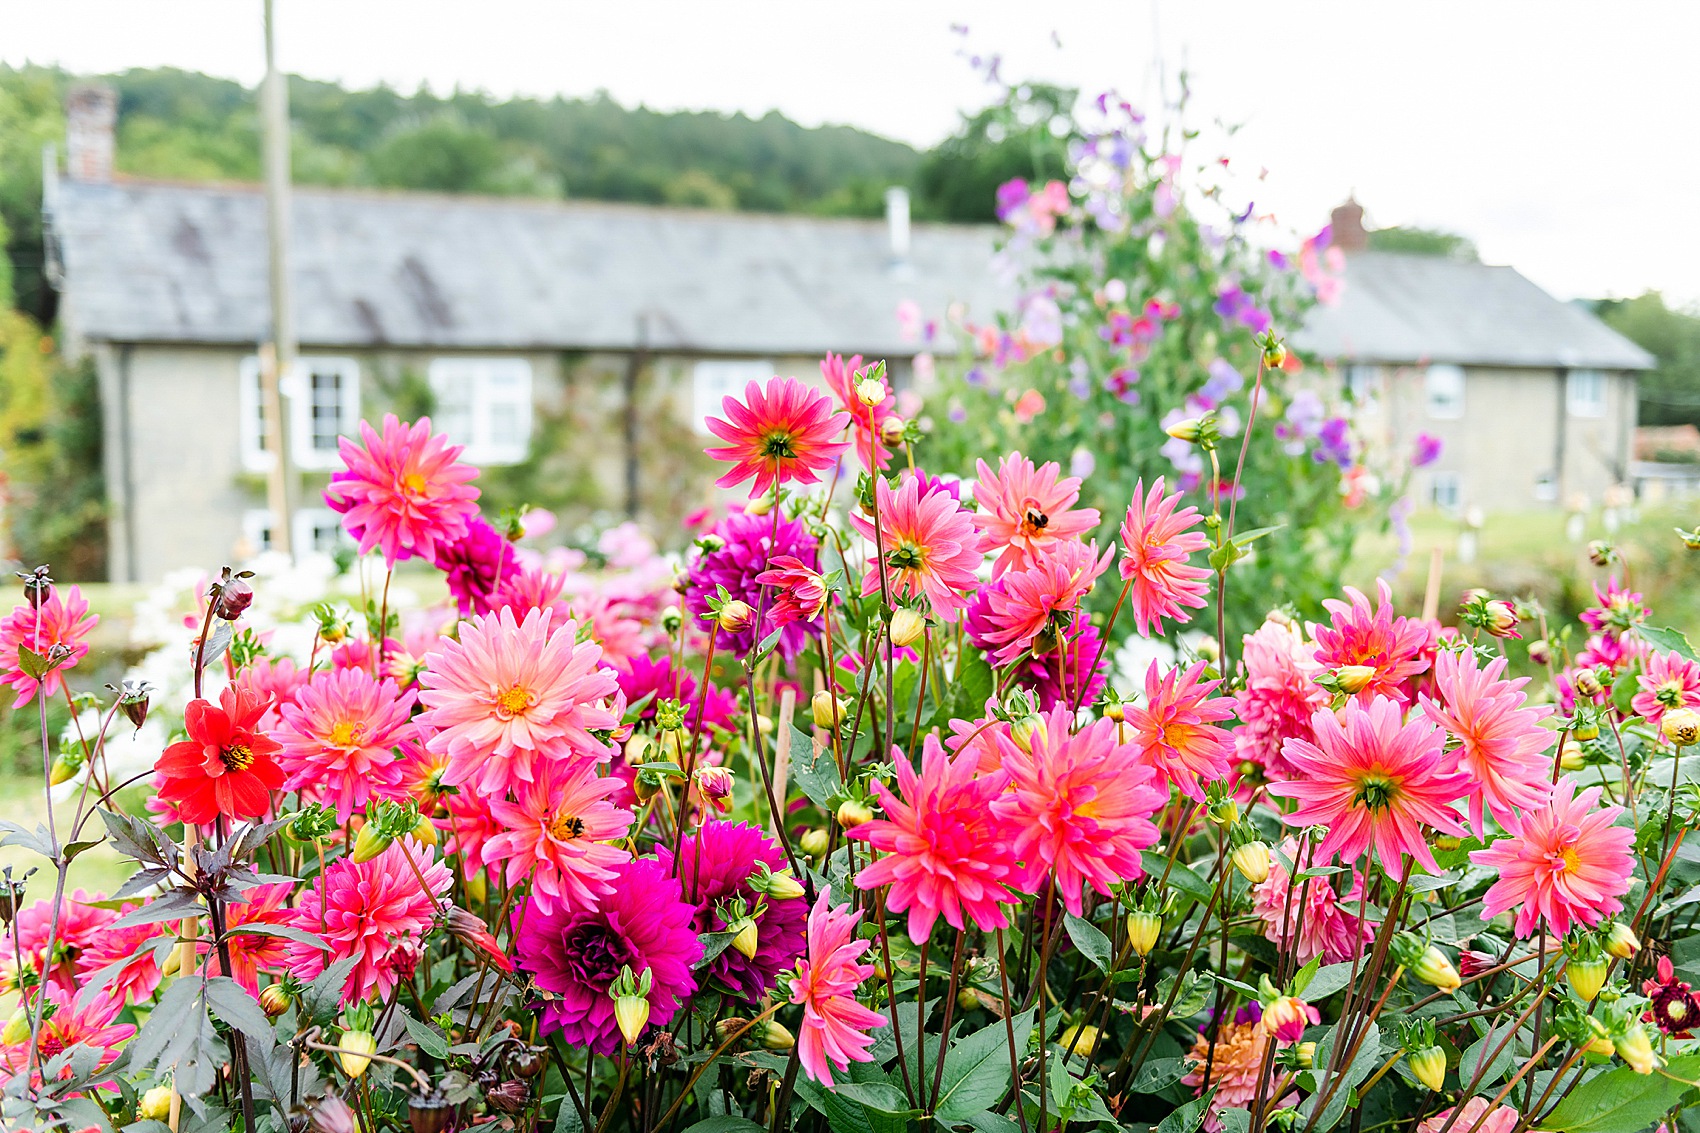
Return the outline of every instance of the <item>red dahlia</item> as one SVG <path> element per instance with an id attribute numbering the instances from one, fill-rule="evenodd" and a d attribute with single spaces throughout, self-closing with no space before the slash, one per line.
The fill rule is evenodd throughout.
<path id="1" fill-rule="evenodd" d="M 270 792 L 281 788 L 285 777 L 275 758 L 281 746 L 256 729 L 267 702 L 252 690 L 230 687 L 222 691 L 218 707 L 201 698 L 189 702 L 184 719 L 190 738 L 168 746 L 155 766 L 162 778 L 159 796 L 175 805 L 184 823 L 208 824 L 217 816 L 259 818 L 270 809 Z"/>

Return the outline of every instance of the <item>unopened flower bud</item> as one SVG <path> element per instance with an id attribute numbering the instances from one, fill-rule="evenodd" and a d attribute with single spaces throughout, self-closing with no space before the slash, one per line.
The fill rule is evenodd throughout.
<path id="1" fill-rule="evenodd" d="M 1500 960 L 1490 953 L 1469 949 L 1460 949 L 1458 966 L 1462 979 L 1473 979 L 1485 972 L 1499 966 Z"/>
<path id="2" fill-rule="evenodd" d="M 730 770 L 722 766 L 702 766 L 693 771 L 693 781 L 700 796 L 714 809 L 722 813 L 731 808 L 734 783 L 734 778 Z"/>
<path id="3" fill-rule="evenodd" d="M 1483 610 L 1485 617 L 1483 628 L 1492 636 L 1503 638 L 1521 636 L 1516 632 L 1519 621 L 1516 611 L 1509 603 L 1501 600 L 1495 600 L 1485 603 Z"/>
<path id="4" fill-rule="evenodd" d="M 730 946 L 744 956 L 753 959 L 759 947 L 759 929 L 756 921 L 750 918 L 746 918 L 729 928 L 734 934 Z"/>
<path id="5" fill-rule="evenodd" d="M 842 724 L 845 718 L 846 707 L 843 701 L 825 689 L 815 693 L 811 700 L 811 708 L 815 725 L 823 729 L 832 729 Z"/>
<path id="6" fill-rule="evenodd" d="M 1573 683 L 1577 694 L 1586 697 L 1593 698 L 1603 694 L 1604 688 L 1595 672 L 1591 669 L 1582 669 L 1576 673 Z"/>
<path id="7" fill-rule="evenodd" d="M 852 799 L 841 803 L 837 809 L 835 816 L 840 826 L 847 830 L 860 825 L 872 819 L 873 815 L 870 809 L 862 802 Z"/>
<path id="8" fill-rule="evenodd" d="M 519 1079 L 511 1079 L 502 1082 L 489 1089 L 484 1096 L 490 1107 L 498 1113 L 513 1114 L 520 1112 L 530 1102 L 531 1088 L 529 1084 Z"/>
<path id="9" fill-rule="evenodd" d="M 1609 565 L 1616 557 L 1616 549 L 1610 542 L 1603 540 L 1594 540 L 1589 543 L 1587 549 L 1589 560 L 1593 565 L 1603 567 Z"/>
<path id="10" fill-rule="evenodd" d="M 30 1036 L 31 1021 L 28 1009 L 21 1005 L 14 1011 L 0 1031 L 0 1043 L 9 1046 L 16 1046 L 27 1042 Z"/>
<path id="11" fill-rule="evenodd" d="M 1599 739 L 1600 729 L 1597 718 L 1590 716 L 1577 718 L 1571 729 L 1571 734 L 1574 739 L 1585 742 Z M 1560 760 L 1566 770 L 1577 770 L 1585 764 L 1582 753 L 1574 748 L 1568 747 Z"/>
<path id="12" fill-rule="evenodd" d="M 170 1086 L 162 1086 L 151 1087 L 142 1096 L 138 1103 L 137 1115 L 139 1119 L 161 1122 L 168 1122 L 173 1091 Z"/>
<path id="13" fill-rule="evenodd" d="M 1565 976 L 1570 986 L 1584 1002 L 1591 1002 L 1597 997 L 1607 978 L 1608 962 L 1597 954 L 1590 958 L 1572 957 L 1566 961 Z"/>
<path id="14" fill-rule="evenodd" d="M 1700 713 L 1688 708 L 1678 708 L 1665 713 L 1661 721 L 1660 727 L 1662 735 L 1678 748 L 1685 748 L 1700 743 Z"/>
<path id="15" fill-rule="evenodd" d="M 795 1047 L 795 1037 L 786 1027 L 769 1019 L 762 1024 L 760 1040 L 763 1046 L 767 1049 L 777 1051 L 787 1051 Z"/>
<path id="16" fill-rule="evenodd" d="M 234 622 L 243 615 L 253 600 L 254 594 L 253 588 L 244 577 L 236 576 L 224 581 L 219 587 L 213 610 L 214 615 L 222 620 Z"/>
<path id="17" fill-rule="evenodd" d="M 748 629 L 754 622 L 755 612 L 749 604 L 739 599 L 733 599 L 723 605 L 717 615 L 719 629 L 734 633 Z"/>
<path id="18" fill-rule="evenodd" d="M 71 780 L 83 767 L 84 761 L 80 752 L 72 750 L 60 753 L 53 761 L 50 771 L 50 784 L 56 786 Z"/>
<path id="19" fill-rule="evenodd" d="M 1293 1048 L 1296 1062 L 1300 1069 L 1310 1069 L 1314 1064 L 1314 1059 L 1317 1045 L 1314 1041 L 1300 1042 Z"/>
<path id="20" fill-rule="evenodd" d="M 463 882 L 469 903 L 483 903 L 487 901 L 488 895 L 488 887 L 487 876 L 484 870 L 480 869 L 466 875 Z"/>
<path id="21" fill-rule="evenodd" d="M 1614 1040 L 1615 1051 L 1637 1074 L 1646 1075 L 1651 1074 L 1656 1067 L 1658 1060 L 1652 1046 L 1646 1029 L 1639 1023 L 1635 1023 Z"/>
<path id="22" fill-rule="evenodd" d="M 1295 996 L 1285 995 L 1279 997 L 1264 1007 L 1261 1022 L 1262 1030 L 1281 1043 L 1293 1043 L 1301 1038 L 1307 1025 L 1316 1020 L 1312 1017 L 1318 1013 L 1303 1000 Z"/>
<path id="23" fill-rule="evenodd" d="M 1157 913 L 1146 911 L 1137 911 L 1127 915 L 1126 924 L 1130 945 L 1136 954 L 1143 957 L 1149 954 L 1156 945 L 1161 933 L 1163 925 L 1162 919 Z"/>
<path id="24" fill-rule="evenodd" d="M 961 987 L 958 991 L 956 1003 L 959 1010 L 964 1011 L 973 1010 L 980 1006 L 980 1001 L 974 990 L 967 987 Z"/>
<path id="25" fill-rule="evenodd" d="M 378 823 L 368 821 L 357 835 L 350 856 L 351 863 L 358 864 L 368 862 L 382 854 L 393 842 L 393 837 L 381 830 Z"/>
<path id="26" fill-rule="evenodd" d="M 677 632 L 681 626 L 683 621 L 682 614 L 677 606 L 668 606 L 662 611 L 660 622 L 663 630 L 670 635 Z"/>
<path id="27" fill-rule="evenodd" d="M 1066 1028 L 1059 1037 L 1058 1042 L 1066 1054 L 1076 1054 L 1089 1057 L 1100 1041 L 1100 1032 L 1096 1026 L 1086 1023 L 1077 1023 Z"/>
<path id="28" fill-rule="evenodd" d="M 411 981 L 419 963 L 423 956 L 423 950 L 417 939 L 410 937 L 399 937 L 384 958 L 385 965 L 403 984 Z"/>
<path id="29" fill-rule="evenodd" d="M 1347 695 L 1354 695 L 1369 685 L 1378 673 L 1373 666 L 1361 665 L 1347 665 L 1336 668 L 1332 674 L 1337 691 Z"/>
<path id="30" fill-rule="evenodd" d="M 818 859 L 825 855 L 830 845 L 830 839 L 828 831 L 823 828 L 811 828 L 803 833 L 799 841 L 799 848 L 809 857 Z"/>
<path id="31" fill-rule="evenodd" d="M 145 682 L 127 679 L 122 682 L 118 690 L 118 706 L 120 710 L 134 727 L 139 729 L 145 722 L 148 716 L 151 687 Z"/>
<path id="32" fill-rule="evenodd" d="M 1171 437 L 1188 443 L 1199 444 L 1209 447 L 1219 436 L 1218 428 L 1213 416 L 1207 414 L 1203 417 L 1182 419 L 1168 426 L 1164 431 Z"/>
<path id="33" fill-rule="evenodd" d="M 351 1078 L 359 1078 L 370 1065 L 372 1054 L 376 1052 L 375 1036 L 369 1031 L 361 1030 L 346 1030 L 341 1035 L 338 1042 L 338 1059 L 345 1073 Z"/>
<path id="34" fill-rule="evenodd" d="M 1439 1091 L 1443 1087 L 1447 1069 L 1447 1061 L 1444 1049 L 1436 1045 L 1406 1054 L 1408 1065 L 1415 1077 L 1432 1091 Z"/>
<path id="35" fill-rule="evenodd" d="M 759 496 L 751 499 L 744 505 L 744 510 L 747 515 L 762 517 L 768 515 L 777 502 L 777 488 L 773 488 Z"/>
<path id="36" fill-rule="evenodd" d="M 925 620 L 922 615 L 912 609 L 900 608 L 894 612 L 890 625 L 890 635 L 893 646 L 900 648 L 908 647 L 921 638 L 925 628 Z"/>
<path id="37" fill-rule="evenodd" d="M 1125 720 L 1125 706 L 1118 700 L 1114 700 L 1104 706 L 1102 713 L 1104 718 L 1119 724 Z"/>
<path id="38" fill-rule="evenodd" d="M 1630 926 L 1620 921 L 1614 921 L 1606 932 L 1603 947 L 1607 954 L 1619 960 L 1629 960 L 1640 950 L 1641 943 Z"/>
<path id="39" fill-rule="evenodd" d="M 438 844 L 439 833 L 435 825 L 428 816 L 422 814 L 418 821 L 410 831 L 410 836 L 423 844 L 434 846 Z"/>
<path id="40" fill-rule="evenodd" d="M 1030 754 L 1035 743 L 1043 744 L 1047 738 L 1047 728 L 1043 717 L 1035 713 L 1014 722 L 1011 727 L 1011 739 L 1024 752 Z"/>
<path id="41" fill-rule="evenodd" d="M 291 1003 L 291 997 L 282 984 L 273 983 L 262 989 L 258 997 L 259 1005 L 268 1018 L 277 1018 L 287 1010 Z"/>
<path id="42" fill-rule="evenodd" d="M 1268 879 L 1271 869 L 1271 855 L 1269 845 L 1260 840 L 1243 844 L 1232 851 L 1231 862 L 1241 875 L 1252 884 L 1260 884 Z"/>
<path id="43" fill-rule="evenodd" d="M 1537 665 L 1545 665 L 1549 663 L 1552 656 L 1551 645 L 1545 638 L 1531 640 L 1527 647 L 1527 654 L 1530 661 Z"/>
<path id="44" fill-rule="evenodd" d="M 880 405 L 886 400 L 887 392 L 884 382 L 873 378 L 864 378 L 856 384 L 856 397 L 863 405 L 871 408 Z"/>
<path id="45" fill-rule="evenodd" d="M 886 444 L 894 447 L 904 442 L 907 424 L 903 418 L 896 416 L 888 416 L 880 422 L 880 432 L 881 440 Z"/>
<path id="46" fill-rule="evenodd" d="M 615 998 L 614 1012 L 618 1028 L 628 1047 L 635 1044 L 648 1022 L 650 1015 L 650 1005 L 647 999 L 634 995 L 626 995 Z"/>
<path id="47" fill-rule="evenodd" d="M 1451 992 L 1461 986 L 1461 979 L 1451 962 L 1439 948 L 1431 944 L 1425 948 L 1414 965 L 1410 965 L 1410 970 L 1416 978 L 1442 991 Z"/>
<path id="48" fill-rule="evenodd" d="M 48 566 L 44 564 L 28 572 L 15 572 L 19 578 L 23 580 L 23 586 L 28 604 L 34 609 L 39 609 L 50 600 L 53 594 L 53 588 Z"/>
<path id="49" fill-rule="evenodd" d="M 775 872 L 765 872 L 765 862 L 751 878 L 747 882 L 753 890 L 775 900 L 792 900 L 805 895 L 805 890 L 801 883 L 786 870 Z"/>
<path id="50" fill-rule="evenodd" d="M 1264 346 L 1262 352 L 1262 363 L 1265 369 L 1274 370 L 1281 369 L 1287 358 L 1287 351 L 1284 345 L 1278 341 L 1270 340 Z"/>

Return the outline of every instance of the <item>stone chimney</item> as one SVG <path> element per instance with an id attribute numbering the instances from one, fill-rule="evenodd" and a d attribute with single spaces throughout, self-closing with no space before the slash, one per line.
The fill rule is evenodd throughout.
<path id="1" fill-rule="evenodd" d="M 910 197 L 907 188 L 895 186 L 887 188 L 884 195 L 890 258 L 893 264 L 902 264 L 907 262 L 910 253 L 911 229 Z"/>
<path id="2" fill-rule="evenodd" d="M 116 91 L 107 86 L 96 84 L 80 84 L 71 89 L 66 98 L 66 125 L 67 177 L 72 181 L 103 183 L 112 180 L 115 149 L 115 130 L 118 101 Z"/>
<path id="3" fill-rule="evenodd" d="M 1364 222 L 1364 210 L 1352 197 L 1331 212 L 1331 244 L 1347 252 L 1363 251 L 1368 245 L 1368 237 Z"/>

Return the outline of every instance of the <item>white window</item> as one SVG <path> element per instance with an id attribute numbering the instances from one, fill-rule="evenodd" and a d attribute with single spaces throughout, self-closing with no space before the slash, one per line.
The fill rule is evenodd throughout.
<path id="1" fill-rule="evenodd" d="M 1426 371 L 1425 384 L 1428 414 L 1431 418 L 1454 419 L 1463 417 L 1465 409 L 1465 375 L 1461 366 L 1437 364 L 1429 366 Z"/>
<path id="2" fill-rule="evenodd" d="M 1537 476 L 1534 487 L 1534 498 L 1540 502 L 1555 502 L 1559 495 L 1559 487 L 1556 475 L 1551 472 L 1544 472 Z"/>
<path id="3" fill-rule="evenodd" d="M 1373 365 L 1355 364 L 1346 367 L 1344 374 L 1344 387 L 1353 404 L 1361 406 L 1372 403 L 1380 393 L 1379 367 Z"/>
<path id="4" fill-rule="evenodd" d="M 749 381 L 763 382 L 774 375 L 773 363 L 765 360 L 706 360 L 695 363 L 692 386 L 692 421 L 699 433 L 710 435 L 705 422 L 711 416 L 724 418 L 723 399 L 729 395 L 741 399 Z"/>
<path id="5" fill-rule="evenodd" d="M 326 470 L 340 467 L 338 437 L 356 435 L 360 418 L 360 375 L 357 361 L 344 357 L 302 357 L 297 359 L 294 375 L 282 385 L 290 412 L 292 459 L 297 467 L 310 470 Z M 266 472 L 271 468 L 262 398 L 258 356 L 248 356 L 241 362 L 239 387 L 240 435 L 243 468 L 252 472 Z"/>
<path id="6" fill-rule="evenodd" d="M 1603 417 L 1606 409 L 1606 377 L 1602 371 L 1579 369 L 1568 371 L 1566 382 L 1568 412 L 1571 416 L 1589 418 Z"/>
<path id="7" fill-rule="evenodd" d="M 352 545 L 344 533 L 340 515 L 326 508 L 303 508 L 296 511 L 292 526 L 292 550 L 296 553 L 315 553 L 330 554 L 340 545 Z M 275 528 L 273 514 L 269 509 L 250 509 L 243 514 L 243 539 L 247 549 L 256 554 L 274 549 L 273 534 Z"/>
<path id="8" fill-rule="evenodd" d="M 1457 511 L 1461 506 L 1463 495 L 1461 474 L 1454 472 L 1437 472 L 1431 473 L 1429 498 L 1431 503 L 1436 507 L 1448 511 Z"/>
<path id="9" fill-rule="evenodd" d="M 453 358 L 436 358 L 429 364 L 428 379 L 435 399 L 434 427 L 465 448 L 462 459 L 474 464 L 513 464 L 525 460 L 529 452 L 533 422 L 532 373 L 529 361 L 517 358 Z"/>

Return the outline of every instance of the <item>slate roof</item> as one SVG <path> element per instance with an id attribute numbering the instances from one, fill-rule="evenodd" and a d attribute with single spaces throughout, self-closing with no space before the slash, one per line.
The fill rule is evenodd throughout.
<path id="1" fill-rule="evenodd" d="M 900 336 L 895 308 L 907 298 L 932 317 L 959 300 L 986 314 L 1009 304 L 1010 292 L 988 269 L 996 231 L 988 227 L 915 224 L 906 262 L 894 266 L 885 222 L 567 202 L 300 188 L 294 193 L 292 251 L 298 338 L 306 347 L 419 346 L 496 349 L 630 349 L 644 314 L 650 348 L 716 354 L 816 354 L 831 350 L 906 356 L 919 348 Z M 68 321 L 76 335 L 105 341 L 252 344 L 269 333 L 264 198 L 257 187 L 128 182 L 97 184 L 65 181 L 54 187 L 49 213 L 64 271 Z"/>
<path id="2" fill-rule="evenodd" d="M 1553 297 L 1512 269 L 1431 256 L 1364 251 L 1348 254 L 1342 298 L 1336 306 L 1316 308 L 1293 343 L 1333 360 L 1400 364 L 1435 362 L 1484 366 L 1593 368 L 1617 370 L 1652 368 L 1654 359 L 1587 311 Z"/>

